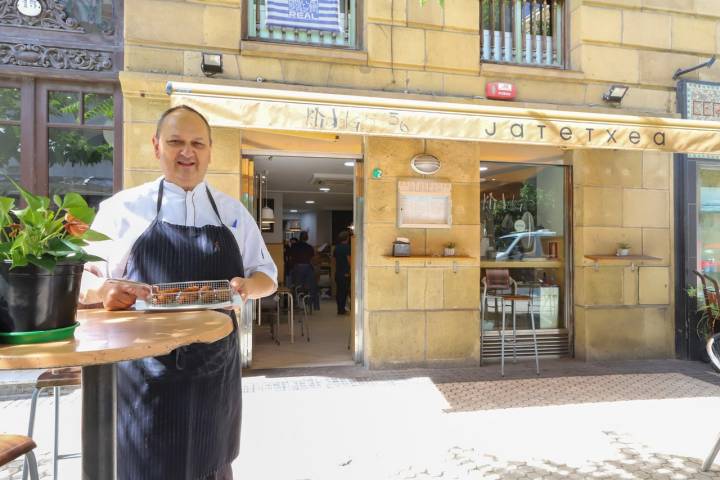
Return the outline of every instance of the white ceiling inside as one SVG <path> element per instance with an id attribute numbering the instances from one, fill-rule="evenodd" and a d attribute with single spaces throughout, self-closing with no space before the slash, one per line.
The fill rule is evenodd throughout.
<path id="1" fill-rule="evenodd" d="M 292 209 L 297 209 L 299 213 L 324 210 L 353 210 L 353 168 L 343 164 L 349 159 L 280 156 L 254 156 L 256 173 L 268 172 L 268 193 L 283 193 L 283 209 L 286 215 Z M 319 191 L 320 186 L 330 188 L 329 192 Z M 306 204 L 306 200 L 314 200 L 315 204 Z"/>

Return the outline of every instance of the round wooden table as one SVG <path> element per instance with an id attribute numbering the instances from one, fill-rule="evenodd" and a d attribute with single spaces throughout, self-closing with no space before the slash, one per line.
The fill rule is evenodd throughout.
<path id="1" fill-rule="evenodd" d="M 232 333 L 233 325 L 230 316 L 212 310 L 159 313 L 125 311 L 111 312 L 103 310 L 79 310 L 76 318 L 80 324 L 76 330 L 74 340 L 26 345 L 0 345 L 0 370 L 15 369 L 56 368 L 74 366 L 82 366 L 82 422 L 83 480 L 116 479 L 116 362 L 168 354 L 178 347 L 195 343 L 212 343 Z"/>

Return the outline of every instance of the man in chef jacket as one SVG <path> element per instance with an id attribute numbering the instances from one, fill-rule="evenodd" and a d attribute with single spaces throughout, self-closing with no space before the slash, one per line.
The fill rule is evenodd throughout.
<path id="1" fill-rule="evenodd" d="M 227 279 L 244 300 L 270 296 L 277 288 L 277 271 L 253 217 L 239 201 L 210 187 L 205 180 L 212 149 L 211 129 L 203 115 L 186 105 L 167 110 L 159 120 L 152 144 L 164 176 L 151 182 L 122 191 L 101 203 L 92 228 L 105 234 L 113 240 L 93 243 L 87 251 L 106 260 L 88 265 L 83 281 L 81 302 L 102 303 L 107 310 L 129 309 L 138 298 L 148 293 L 136 285 L 105 281 L 120 278 L 151 284 L 173 282 Z M 233 333 L 213 344 L 194 344 L 180 348 L 168 355 L 118 363 L 118 480 L 153 480 L 184 479 L 189 480 L 232 479 L 231 463 L 239 451 L 241 405 L 240 370 L 237 334 Z M 232 311 L 227 311 L 236 327 L 237 322 Z"/>

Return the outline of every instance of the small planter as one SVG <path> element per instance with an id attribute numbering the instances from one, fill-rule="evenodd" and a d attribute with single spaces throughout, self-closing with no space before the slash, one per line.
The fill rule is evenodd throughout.
<path id="1" fill-rule="evenodd" d="M 624 248 L 618 248 L 616 251 L 616 255 L 619 256 L 626 256 L 630 255 L 630 249 Z"/>
<path id="2" fill-rule="evenodd" d="M 445 247 L 444 250 L 444 256 L 455 256 L 455 248 L 449 248 Z"/>
<path id="3" fill-rule="evenodd" d="M 83 263 L 73 262 L 59 262 L 52 272 L 32 265 L 10 269 L 10 261 L 0 263 L 0 333 L 48 331 L 72 327 L 75 322 L 80 284 L 83 271 Z"/>

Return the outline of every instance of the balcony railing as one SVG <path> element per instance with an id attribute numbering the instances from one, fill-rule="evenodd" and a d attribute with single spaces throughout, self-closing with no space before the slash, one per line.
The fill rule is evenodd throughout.
<path id="1" fill-rule="evenodd" d="M 482 60 L 488 62 L 519 64 L 534 66 L 552 66 L 559 67 L 563 65 L 563 38 L 564 0 L 481 0 L 481 15 L 482 47 L 481 52 Z"/>
<path id="2" fill-rule="evenodd" d="M 319 30 L 283 27 L 274 27 L 266 25 L 266 0 L 247 0 L 248 12 L 247 38 L 253 40 L 288 43 L 351 49 L 357 48 L 356 34 L 357 30 L 356 11 L 356 0 L 339 0 L 340 6 L 339 18 L 342 31 L 340 33 Z"/>

